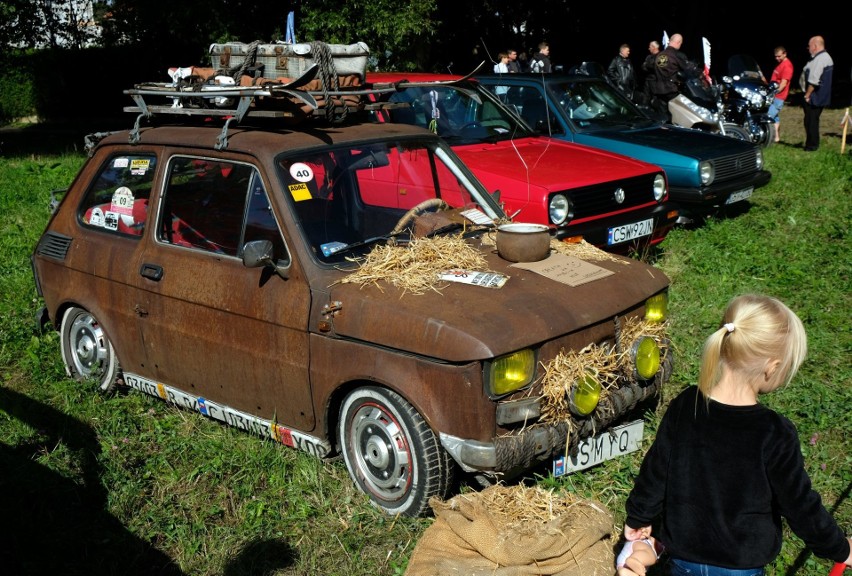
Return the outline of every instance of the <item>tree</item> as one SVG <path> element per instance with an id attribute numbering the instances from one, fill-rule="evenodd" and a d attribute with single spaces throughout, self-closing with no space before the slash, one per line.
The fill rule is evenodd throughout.
<path id="1" fill-rule="evenodd" d="M 100 33 L 93 20 L 93 4 L 91 0 L 8 0 L 0 4 L 0 40 L 4 44 L 24 49 L 39 48 L 84 48 L 98 41 Z"/>

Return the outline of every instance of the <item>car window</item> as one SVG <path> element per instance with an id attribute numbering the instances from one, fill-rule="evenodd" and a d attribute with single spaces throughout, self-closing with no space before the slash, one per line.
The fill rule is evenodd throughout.
<path id="1" fill-rule="evenodd" d="M 557 100 L 568 116 L 581 128 L 596 126 L 604 127 L 617 123 L 632 123 L 642 121 L 646 119 L 627 98 L 616 89 L 604 82 L 567 82 L 553 88 Z"/>
<path id="2" fill-rule="evenodd" d="M 491 98 L 484 88 L 463 88 L 454 86 L 437 85 L 433 86 L 413 86 L 392 94 L 389 98 L 391 102 L 408 104 L 409 106 L 389 109 L 386 114 L 391 122 L 411 124 L 427 128 L 443 137 L 452 144 L 469 143 L 485 140 L 491 141 L 527 135 L 526 132 L 499 101 Z"/>
<path id="3" fill-rule="evenodd" d="M 470 191 L 479 185 L 468 178 L 445 149 L 415 141 L 364 144 L 345 149 L 334 149 L 288 156 L 279 161 L 280 174 L 306 242 L 320 261 L 339 261 L 335 254 L 343 248 L 349 248 L 389 237 L 404 214 L 416 206 L 440 199 L 454 208 L 479 207 L 494 217 L 493 207 L 474 202 Z M 479 186 L 477 194 L 487 194 Z M 344 254 L 351 256 L 351 249 Z"/>
<path id="4" fill-rule="evenodd" d="M 205 158 L 177 156 L 170 160 L 166 187 L 163 193 L 158 239 L 169 244 L 239 257 L 246 241 L 265 239 L 272 241 L 277 259 L 284 256 L 284 245 L 261 178 L 256 169 L 249 165 Z"/>
<path id="5" fill-rule="evenodd" d="M 84 225 L 128 236 L 142 236 L 147 219 L 148 205 L 157 161 L 155 154 L 142 154 L 130 155 L 112 155 L 102 166 L 97 176 L 93 181 L 80 206 L 78 216 Z"/>
<path id="6" fill-rule="evenodd" d="M 543 94 L 537 87 L 511 87 L 506 94 L 507 103 L 531 126 L 539 133 L 552 134 L 563 134 L 564 131 L 557 120 L 550 113 Z"/>

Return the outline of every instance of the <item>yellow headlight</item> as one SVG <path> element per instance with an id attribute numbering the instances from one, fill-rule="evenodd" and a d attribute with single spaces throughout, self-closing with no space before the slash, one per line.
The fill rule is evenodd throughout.
<path id="1" fill-rule="evenodd" d="M 587 416 L 594 410 L 600 401 L 601 389 L 600 383 L 594 375 L 587 372 L 582 379 L 576 382 L 571 392 L 570 405 L 572 412 L 580 416 Z"/>
<path id="2" fill-rule="evenodd" d="M 647 299 L 645 303 L 645 319 L 650 322 L 661 322 L 667 319 L 668 315 L 668 292 L 662 292 Z"/>
<path id="3" fill-rule="evenodd" d="M 527 349 L 495 359 L 490 369 L 491 389 L 495 395 L 503 395 L 519 389 L 529 384 L 533 378 L 535 367 L 535 355 L 532 350 Z"/>
<path id="4" fill-rule="evenodd" d="M 659 346 L 653 338 L 647 337 L 641 337 L 635 343 L 632 350 L 636 371 L 640 378 L 647 379 L 654 377 L 659 370 L 661 362 L 661 352 Z"/>

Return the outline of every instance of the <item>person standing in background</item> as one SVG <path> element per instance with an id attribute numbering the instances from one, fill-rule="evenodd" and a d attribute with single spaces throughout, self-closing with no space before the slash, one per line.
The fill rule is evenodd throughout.
<path id="1" fill-rule="evenodd" d="M 539 73 L 548 73 L 552 72 L 552 66 L 549 57 L 550 50 L 548 42 L 541 42 L 538 46 L 538 52 L 533 55 L 530 64 L 530 72 Z"/>
<path id="2" fill-rule="evenodd" d="M 815 151 L 819 148 L 820 140 L 820 117 L 823 109 L 830 104 L 833 70 L 833 60 L 826 51 L 823 36 L 814 36 L 809 40 L 808 49 L 811 58 L 803 69 L 799 81 L 800 87 L 804 92 L 804 126 L 806 134 L 806 140 L 804 144 L 804 151 Z"/>
<path id="3" fill-rule="evenodd" d="M 507 52 L 508 56 L 508 63 L 507 65 L 509 73 L 521 73 L 521 68 L 520 64 L 518 61 L 518 54 L 517 50 L 513 49 L 509 49 Z"/>
<path id="4" fill-rule="evenodd" d="M 492 68 L 495 73 L 508 73 L 509 71 L 508 65 L 509 61 L 509 54 L 505 52 L 501 52 L 498 54 L 497 61 Z"/>
<path id="5" fill-rule="evenodd" d="M 779 46 L 774 49 L 774 54 L 775 58 L 778 63 L 771 76 L 770 81 L 778 82 L 779 86 L 768 112 L 769 117 L 775 122 L 775 133 L 774 142 L 780 142 L 780 120 L 779 113 L 783 106 L 788 94 L 793 75 L 793 64 L 787 57 L 786 49 L 782 46 Z"/>
<path id="6" fill-rule="evenodd" d="M 619 49 L 619 52 L 611 61 L 607 69 L 607 78 L 625 95 L 632 100 L 635 89 L 635 77 L 633 65 L 629 58 L 630 48 L 628 44 L 622 44 Z"/>
<path id="7" fill-rule="evenodd" d="M 648 46 L 648 50 L 649 54 L 646 56 L 641 68 L 643 73 L 642 88 L 642 98 L 644 101 L 639 103 L 646 104 L 650 104 L 653 96 L 652 87 L 655 77 L 655 61 L 656 55 L 661 51 L 661 43 L 653 39 Z"/>

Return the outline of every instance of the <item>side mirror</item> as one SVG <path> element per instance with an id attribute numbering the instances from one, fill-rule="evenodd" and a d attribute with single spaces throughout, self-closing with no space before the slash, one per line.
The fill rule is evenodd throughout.
<path id="1" fill-rule="evenodd" d="M 498 205 L 500 202 L 501 191 L 498 189 L 491 192 L 490 191 L 490 195 Z"/>
<path id="2" fill-rule="evenodd" d="M 278 265 L 274 259 L 273 248 L 272 242 L 268 240 L 257 240 L 246 243 L 243 248 L 242 263 L 248 268 L 254 268 L 268 266 L 272 267 L 282 278 L 286 279 L 288 276 L 288 271 L 285 267 Z"/>

